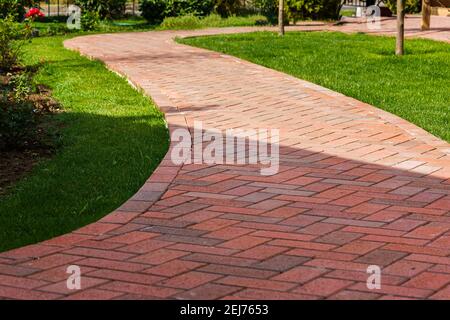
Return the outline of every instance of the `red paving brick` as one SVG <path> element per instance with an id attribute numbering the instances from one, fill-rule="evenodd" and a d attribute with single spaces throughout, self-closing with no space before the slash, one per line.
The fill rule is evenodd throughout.
<path id="1" fill-rule="evenodd" d="M 450 299 L 450 145 L 397 117 L 368 105 L 299 79 L 221 54 L 176 44 L 173 37 L 253 31 L 257 28 L 231 28 L 190 31 L 171 31 L 89 36 L 67 40 L 65 45 L 86 55 L 103 60 L 109 68 L 126 76 L 152 98 L 165 114 L 170 131 L 191 127 L 194 121 L 202 121 L 204 130 L 238 128 L 280 128 L 280 171 L 273 176 L 261 176 L 258 165 L 173 164 L 169 153 L 138 193 L 122 206 L 98 222 L 51 240 L 0 254 L 0 298 L 25 299 L 321 299 Z M 419 17 L 407 17 L 406 35 L 448 41 L 448 31 L 418 32 Z M 82 274 L 82 290 L 66 289 L 67 269 L 71 265 L 80 265 Z M 312 30 L 364 31 L 365 24 L 350 23 L 343 26 L 298 26 L 291 29 Z M 374 264 L 381 266 L 381 289 L 367 289 L 367 267 Z M 392 34 L 395 20 L 387 19 L 375 34 Z M 449 19 L 435 18 L 434 25 L 444 25 Z"/>
<path id="2" fill-rule="evenodd" d="M 418 288 L 437 290 L 443 287 L 450 282 L 450 275 L 448 274 L 433 273 L 429 272 L 424 272 L 405 283 L 404 285 L 413 287 Z"/>
<path id="3" fill-rule="evenodd" d="M 353 283 L 352 281 L 337 279 L 324 278 L 320 278 L 311 281 L 304 285 L 303 285 L 292 292 L 307 294 L 316 295 L 324 297 L 327 297 L 347 287 Z"/>
<path id="4" fill-rule="evenodd" d="M 209 273 L 197 272 L 196 270 L 191 272 L 185 273 L 171 278 L 163 281 L 159 284 L 163 286 L 183 289 L 191 289 L 203 284 L 210 282 L 222 277 L 222 276 Z"/>

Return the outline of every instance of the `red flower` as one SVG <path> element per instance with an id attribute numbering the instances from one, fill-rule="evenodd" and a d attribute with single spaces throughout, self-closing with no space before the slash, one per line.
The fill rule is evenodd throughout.
<path id="1" fill-rule="evenodd" d="M 30 17 L 34 18 L 39 17 L 44 17 L 45 15 L 37 8 L 32 8 L 25 14 L 25 18 L 30 18 Z"/>

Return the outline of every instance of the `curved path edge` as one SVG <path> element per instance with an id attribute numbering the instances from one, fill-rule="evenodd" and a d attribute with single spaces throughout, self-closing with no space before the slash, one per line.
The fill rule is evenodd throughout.
<path id="1" fill-rule="evenodd" d="M 152 239 L 151 233 L 142 232 L 131 222 L 152 208 L 163 196 L 184 167 L 174 165 L 170 159 L 172 144 L 164 159 L 138 192 L 118 209 L 96 222 L 65 235 L 33 245 L 13 250 L 0 254 L 0 297 L 23 299 L 57 299 L 67 297 L 77 299 L 100 298 L 104 299 L 149 297 L 160 298 L 175 297 L 191 287 L 184 288 L 184 283 L 195 282 L 193 289 L 206 282 L 212 291 L 220 292 L 203 298 L 218 298 L 230 295 L 239 288 L 243 288 L 249 298 L 264 298 L 265 291 L 246 280 L 240 279 L 243 275 L 233 277 L 233 272 L 229 271 L 223 273 L 232 279 L 219 283 L 211 283 L 218 277 L 210 275 L 216 273 L 189 271 L 190 266 L 200 262 L 185 261 L 179 268 L 186 268 L 186 277 L 182 279 L 183 285 L 171 285 L 155 288 L 151 284 L 172 277 L 162 271 L 157 275 L 156 271 L 144 279 L 141 272 L 133 271 L 137 264 L 126 264 L 129 257 L 127 253 L 114 251 L 115 246 L 109 242 L 101 242 L 102 238 L 116 237 L 116 244 L 132 246 Z M 274 77 L 298 83 L 304 88 L 327 101 L 331 100 L 351 105 L 400 129 L 407 135 L 445 154 L 450 154 L 450 145 L 409 122 L 389 113 L 314 84 L 233 57 L 219 54 L 220 59 L 227 59 L 269 74 Z M 165 115 L 168 124 L 169 134 L 180 128 L 190 129 L 190 119 L 186 118 L 186 111 L 178 109 L 179 101 L 166 95 L 166 89 L 148 80 L 142 87 L 142 79 L 131 75 L 115 63 L 106 63 L 107 68 L 127 78 L 134 85 L 148 94 Z M 263 287 L 275 286 L 279 298 L 314 298 L 327 296 L 343 290 L 342 297 L 356 297 L 355 292 L 359 293 L 363 298 L 372 298 L 362 289 L 344 290 L 352 284 L 345 277 L 319 278 L 321 272 L 315 271 L 317 266 L 311 265 L 305 268 L 306 273 L 310 272 L 327 284 L 332 287 L 336 285 L 336 290 L 330 293 L 321 293 L 318 284 L 312 285 L 308 292 L 303 289 L 287 293 L 288 283 L 287 276 L 276 284 L 262 276 L 261 282 L 268 281 Z M 67 274 L 60 267 L 75 263 L 81 259 L 92 260 L 84 264 L 91 276 L 86 277 L 87 287 L 79 293 L 69 292 L 65 286 Z M 163 41 L 172 41 L 177 36 L 185 37 L 189 36 L 270 30 L 271 28 L 229 28 L 191 31 L 161 32 L 168 35 Z M 436 289 L 411 287 L 408 293 L 401 291 L 393 276 L 391 286 L 396 287 L 389 292 L 382 292 L 386 296 L 397 295 L 405 297 L 418 298 L 438 294 Z M 102 53 L 98 51 L 91 55 L 86 49 L 77 46 L 77 40 L 110 36 L 108 35 L 95 35 L 76 38 L 65 42 L 66 47 L 77 50 L 84 55 L 101 60 Z M 435 256 L 414 260 L 410 263 L 422 266 L 430 259 L 435 261 L 433 267 L 450 264 L 446 259 L 450 252 L 438 251 Z M 450 165 L 445 166 L 439 171 L 440 183 L 450 183 Z M 317 30 L 323 27 L 294 27 L 295 30 Z M 437 214 L 446 208 L 436 207 L 436 215 L 444 218 L 445 214 Z M 336 270 L 341 270 L 341 266 L 320 266 Z M 176 250 L 168 250 L 163 254 L 172 255 Z M 213 52 L 196 48 L 195 52 Z M 140 254 L 139 248 L 134 248 L 133 254 Z M 156 267 L 165 263 L 149 263 Z M 335 261 L 345 261 L 343 255 Z M 180 49 L 188 46 L 177 44 Z M 82 248 L 74 246 L 83 243 Z M 111 257 L 106 254 L 111 249 Z M 446 226 L 450 221 L 443 220 Z M 416 239 L 427 239 L 420 236 Z M 274 240 L 278 237 L 274 232 Z M 113 284 L 107 282 L 114 279 Z M 428 250 L 438 250 L 434 247 Z M 345 266 L 351 269 L 352 265 Z"/>

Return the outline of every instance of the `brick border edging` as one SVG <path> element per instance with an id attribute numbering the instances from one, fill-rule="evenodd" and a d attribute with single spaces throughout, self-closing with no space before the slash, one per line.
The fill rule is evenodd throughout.
<path id="1" fill-rule="evenodd" d="M 129 82 L 130 85 L 154 102 L 155 106 L 164 114 L 164 118 L 169 136 L 169 147 L 164 157 L 142 186 L 131 198 L 126 201 L 118 208 L 97 221 L 75 230 L 69 233 L 84 233 L 85 229 L 99 223 L 116 224 L 124 225 L 142 213 L 146 212 L 156 202 L 162 197 L 178 174 L 183 164 L 177 165 L 170 160 L 171 151 L 174 147 L 170 138 L 174 130 L 181 128 L 188 128 L 185 116 L 181 114 L 178 108 L 174 106 L 170 99 L 153 84 L 147 84 L 145 89 L 141 87 L 138 83 L 129 78 L 125 73 L 117 69 L 112 65 L 99 59 L 81 52 L 77 48 L 66 45 L 66 39 L 63 43 L 65 48 L 77 52 L 81 55 L 90 59 L 103 62 L 108 70 L 115 73 Z M 101 235 L 105 233 L 101 232 L 96 235 Z M 58 237 L 63 237 L 66 235 L 62 235 Z"/>
<path id="2" fill-rule="evenodd" d="M 169 98 L 165 95 L 154 85 L 148 83 L 145 90 L 136 82 L 131 79 L 124 73 L 105 63 L 107 69 L 114 72 L 125 79 L 137 90 L 141 92 L 154 102 L 155 106 L 164 114 L 164 118 L 169 136 L 169 147 L 164 157 L 141 188 L 129 199 L 113 212 L 122 211 L 127 212 L 131 211 L 136 212 L 143 212 L 149 208 L 160 199 L 177 175 L 182 166 L 173 164 L 170 158 L 171 151 L 173 147 L 172 142 L 170 138 L 173 131 L 179 128 L 188 128 L 186 118 L 182 115 L 177 107 L 173 106 Z M 108 215 L 98 221 L 108 220 Z"/>

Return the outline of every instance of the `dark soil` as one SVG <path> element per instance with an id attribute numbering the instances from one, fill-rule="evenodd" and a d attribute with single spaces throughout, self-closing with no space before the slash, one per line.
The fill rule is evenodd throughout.
<path id="1" fill-rule="evenodd" d="M 28 174 L 40 160 L 49 158 L 54 154 L 56 143 L 54 143 L 57 135 L 58 128 L 55 128 L 55 124 L 51 120 L 51 115 L 62 111 L 58 102 L 51 97 L 51 90 L 45 86 L 37 85 L 36 91 L 28 96 L 27 100 L 33 103 L 35 109 L 35 113 L 38 121 L 36 133 L 31 139 L 26 141 L 25 147 L 7 150 L 0 150 L 0 196 L 5 195 L 13 185 Z M 5 77 L 1 77 L 0 85 L 6 85 Z"/>
<path id="2" fill-rule="evenodd" d="M 42 159 L 51 157 L 53 153 L 53 149 L 35 148 L 37 149 L 15 150 L 0 152 L 0 196 L 7 193 L 8 189 L 32 170 L 35 165 Z"/>

